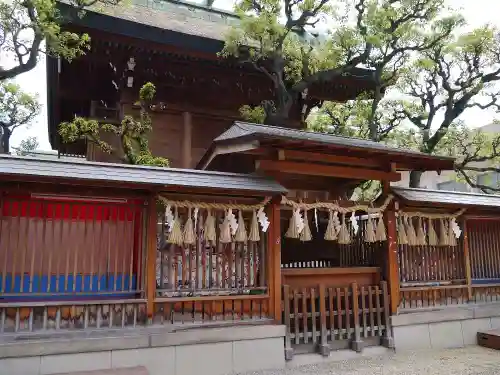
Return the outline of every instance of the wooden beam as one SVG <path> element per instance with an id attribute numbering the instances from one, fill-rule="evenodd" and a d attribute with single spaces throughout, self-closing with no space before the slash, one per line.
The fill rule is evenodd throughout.
<path id="1" fill-rule="evenodd" d="M 267 243 L 268 286 L 270 299 L 269 302 L 269 307 L 270 315 L 277 323 L 281 323 L 281 239 L 280 216 L 280 206 L 278 202 L 273 202 L 268 207 L 268 213 L 267 213 L 270 223 L 268 230 Z"/>
<path id="2" fill-rule="evenodd" d="M 320 162 L 327 163 L 348 165 L 365 167 L 382 168 L 387 167 L 387 164 L 377 160 L 360 158 L 356 157 L 335 155 L 300 151 L 292 150 L 280 150 L 283 156 L 283 160 L 310 161 Z"/>
<path id="3" fill-rule="evenodd" d="M 256 163 L 256 170 L 285 173 L 331 177 L 346 178 L 361 180 L 368 180 L 391 181 L 391 182 L 400 181 L 401 177 L 399 173 L 393 172 L 387 172 L 363 168 L 353 168 L 342 166 L 334 166 L 306 163 L 301 163 L 288 161 L 258 160 Z"/>
<path id="4" fill-rule="evenodd" d="M 147 229 L 146 234 L 147 238 L 146 243 L 146 289 L 147 307 L 146 307 L 148 319 L 152 319 L 154 314 L 154 303 L 156 291 L 156 269 L 157 247 L 157 221 L 156 200 L 154 196 L 149 199 L 147 211 Z"/>
<path id="5" fill-rule="evenodd" d="M 394 202 L 392 202 L 384 213 L 384 218 L 387 232 L 386 251 L 386 279 L 389 285 L 390 305 L 391 315 L 397 315 L 399 304 L 400 285 L 398 259 L 398 249 L 396 225 L 396 220 Z M 383 183 L 383 194 L 386 195 L 390 193 L 390 187 L 389 183 Z"/>
<path id="6" fill-rule="evenodd" d="M 463 242 L 464 260 L 465 272 L 467 288 L 468 300 L 470 301 L 472 298 L 471 265 L 470 258 L 469 245 L 468 236 L 467 223 L 467 219 L 463 219 Z"/>
<path id="7" fill-rule="evenodd" d="M 191 168 L 192 154 L 192 118 L 191 113 L 187 112 L 183 112 L 183 122 L 182 145 L 182 168 Z"/>

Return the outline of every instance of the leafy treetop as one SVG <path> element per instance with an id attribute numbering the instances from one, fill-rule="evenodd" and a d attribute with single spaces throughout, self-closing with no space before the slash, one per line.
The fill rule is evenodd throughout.
<path id="1" fill-rule="evenodd" d="M 22 140 L 19 145 L 18 147 L 12 147 L 15 151 L 17 155 L 22 156 L 28 155 L 33 152 L 37 150 L 39 146 L 39 142 L 37 138 L 35 137 L 29 137 L 27 138 Z"/>
<path id="2" fill-rule="evenodd" d="M 22 91 L 19 85 L 15 83 L 7 81 L 0 81 L 0 120 L 1 142 L 0 153 L 8 153 L 10 150 L 10 139 L 13 132 L 18 128 L 22 126 L 29 126 L 40 112 L 40 106 L 37 96 Z"/>
<path id="3" fill-rule="evenodd" d="M 500 73 L 500 33 L 496 28 L 485 26 L 463 33 L 460 28 L 465 22 L 458 17 L 450 17 L 436 24 L 449 25 L 441 33 L 435 34 L 434 41 L 421 48 L 413 49 L 392 76 L 392 89 L 385 97 L 363 98 L 345 104 L 327 103 L 311 121 L 312 127 L 317 130 L 361 137 L 386 142 L 399 147 L 407 147 L 431 154 L 446 154 L 457 158 L 455 169 L 458 175 L 473 187 L 484 189 L 475 179 L 481 173 L 491 171 L 498 162 L 500 138 L 498 134 L 489 134 L 466 127 L 462 121 L 462 114 L 474 109 L 499 111 L 500 107 L 498 102 Z M 411 171 L 410 186 L 418 188 L 422 175 L 421 171 Z"/>
<path id="4" fill-rule="evenodd" d="M 40 54 L 45 53 L 52 56 L 57 56 L 69 61 L 85 53 L 90 47 L 90 39 L 88 34 L 79 34 L 62 30 L 61 26 L 64 21 L 63 17 L 57 8 L 57 0 L 12 0 L 0 2 L 0 55 L 10 57 L 14 64 L 0 65 L 0 80 L 12 78 L 20 74 L 31 70 L 36 66 Z M 121 0 L 69 0 L 65 3 L 75 9 L 75 13 L 81 16 L 86 9 L 101 4 L 117 5 Z"/>
<path id="5" fill-rule="evenodd" d="M 343 74 L 356 74 L 356 67 L 371 68 L 377 85 L 376 95 L 379 102 L 386 87 L 394 83 L 399 69 L 412 52 L 430 48 L 449 36 L 454 27 L 461 22 L 460 16 L 438 17 L 439 9 L 444 7 L 444 0 L 358 0 L 354 1 L 312 0 L 307 1 L 289 0 L 241 0 L 236 7 L 236 11 L 241 18 L 241 23 L 228 34 L 222 55 L 235 57 L 262 72 L 272 81 L 275 91 L 274 100 L 261 102 L 259 109 L 249 105 L 242 108 L 243 116 L 269 123 L 282 123 L 290 118 L 292 106 L 300 104 L 302 122 L 306 119 L 312 108 L 323 103 L 308 97 L 308 92 L 315 83 L 330 82 Z M 312 30 L 321 26 L 324 30 L 321 34 Z M 327 30 L 333 24 L 335 28 Z"/>

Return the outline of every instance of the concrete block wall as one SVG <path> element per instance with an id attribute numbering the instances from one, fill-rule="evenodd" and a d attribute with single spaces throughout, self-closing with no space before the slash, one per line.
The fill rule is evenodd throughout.
<path id="1" fill-rule="evenodd" d="M 500 328 L 500 304 L 493 304 L 481 306 L 451 307 L 438 310 L 406 313 L 391 317 L 395 347 L 396 351 L 427 349 L 459 348 L 477 344 L 477 333 Z"/>
<path id="2" fill-rule="evenodd" d="M 222 375 L 269 369 L 280 369 L 285 367 L 284 348 L 284 326 L 234 327 L 192 330 L 181 332 L 171 332 L 163 334 L 143 334 L 133 337 L 101 338 L 70 340 L 63 342 L 57 340 L 0 345 L 0 375 L 43 375 L 144 366 L 151 375 Z"/>

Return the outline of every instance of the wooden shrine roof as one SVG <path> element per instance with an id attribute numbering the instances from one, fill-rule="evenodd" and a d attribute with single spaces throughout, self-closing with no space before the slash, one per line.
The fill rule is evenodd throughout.
<path id="1" fill-rule="evenodd" d="M 287 148 L 311 152 L 328 154 L 335 153 L 344 156 L 352 155 L 360 157 L 367 156 L 387 158 L 396 164 L 396 168 L 405 169 L 409 166 L 417 166 L 423 170 L 453 170 L 454 159 L 449 157 L 434 156 L 415 151 L 392 147 L 384 144 L 364 139 L 345 137 L 323 133 L 299 130 L 263 125 L 241 122 L 235 122 L 232 127 L 215 139 L 213 144 L 201 160 L 197 167 L 204 169 L 216 155 L 218 146 L 252 144 L 255 148 L 267 146 L 277 148 Z"/>
<path id="2" fill-rule="evenodd" d="M 176 45 L 180 47 L 214 53 L 220 52 L 225 34 L 238 19 L 233 13 L 207 7 L 197 4 L 171 0 L 133 0 L 125 5 L 101 5 L 94 10 L 88 10 L 83 17 L 73 17 L 71 22 L 94 29 L 164 44 Z M 59 0 L 59 7 L 63 14 L 74 11 L 67 4 L 66 0 Z"/>
<path id="3" fill-rule="evenodd" d="M 140 188 L 150 188 L 154 190 L 182 188 L 198 190 L 222 189 L 228 191 L 244 193 L 253 192 L 273 195 L 277 194 L 286 193 L 286 189 L 278 183 L 271 179 L 255 176 L 230 173 L 202 171 L 196 170 L 167 168 L 106 163 L 57 159 L 42 159 L 38 158 L 4 155 L 0 155 L 0 179 L 11 181 L 16 179 L 38 181 L 42 180 L 75 182 L 75 180 L 82 182 L 92 182 L 100 184 L 108 183 L 112 185 L 120 186 L 126 184 Z"/>
<path id="4" fill-rule="evenodd" d="M 411 188 L 392 187 L 391 189 L 394 194 L 401 199 L 410 203 L 414 203 L 426 205 L 431 204 L 438 204 L 458 206 L 474 206 L 486 208 L 500 208 L 500 195 L 495 195 L 461 192 L 438 190 L 434 190 Z"/>
<path id="5" fill-rule="evenodd" d="M 230 12 L 213 8 L 208 8 L 202 5 L 177 1 L 168 1 L 132 0 L 131 4 L 124 6 L 108 6 L 104 8 L 104 13 L 109 16 L 154 27 L 165 30 L 169 30 L 185 34 L 222 41 L 225 35 L 232 25 L 237 24 L 239 19 L 236 15 Z"/>

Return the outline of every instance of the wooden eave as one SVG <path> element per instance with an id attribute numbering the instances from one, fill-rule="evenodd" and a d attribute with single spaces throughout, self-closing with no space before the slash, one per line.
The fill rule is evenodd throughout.
<path id="1" fill-rule="evenodd" d="M 94 188 L 111 188 L 120 190 L 127 189 L 158 193 L 163 192 L 220 196 L 241 196 L 245 197 L 260 196 L 272 196 L 286 194 L 286 189 L 272 180 L 254 176 L 200 171 L 183 169 L 136 166 L 107 163 L 81 162 L 40 159 L 28 157 L 20 157 L 0 156 L 0 180 L 1 184 L 12 183 L 20 183 L 55 184 Z"/>
<path id="2" fill-rule="evenodd" d="M 480 204 L 474 204 L 475 199 L 477 203 L 481 200 L 485 200 L 489 199 L 488 195 L 483 194 L 463 193 L 459 193 L 451 191 L 439 191 L 428 190 L 429 194 L 439 194 L 443 196 L 443 200 L 439 202 L 435 199 L 424 200 L 426 198 L 414 199 L 403 196 L 397 192 L 402 189 L 396 187 L 392 189 L 398 203 L 398 208 L 404 211 L 423 211 L 428 212 L 451 213 L 456 212 L 461 209 L 465 209 L 464 217 L 470 219 L 477 219 L 500 220 L 500 206 L 493 202 L 489 205 L 484 202 Z M 410 190 L 423 191 L 425 196 L 425 189 L 410 189 L 406 188 L 403 190 L 412 191 Z M 460 195 L 469 197 L 467 201 L 461 200 Z M 453 199 L 448 198 L 453 195 L 457 196 Z"/>
<path id="3" fill-rule="evenodd" d="M 425 154 L 410 153 L 398 150 L 388 151 L 341 145 L 335 145 L 303 141 L 293 141 L 281 139 L 267 139 L 255 135 L 219 142 L 214 142 L 198 164 L 197 169 L 207 169 L 216 158 L 232 157 L 232 154 L 240 153 L 252 155 L 256 158 L 260 156 L 266 156 L 276 154 L 281 150 L 294 154 L 301 153 L 310 161 L 325 163 L 339 164 L 353 167 L 368 166 L 376 170 L 387 171 L 393 167 L 396 171 L 417 170 L 433 170 L 437 171 L 452 170 L 454 162 L 452 158 L 443 158 Z M 293 157 L 293 161 L 301 158 Z"/>
<path id="4" fill-rule="evenodd" d="M 353 165 L 352 160 L 346 159 L 336 163 L 321 163 L 316 160 L 299 160 L 295 157 L 287 162 L 287 152 L 295 152 L 291 150 L 285 149 L 278 150 L 258 147 L 253 149 L 249 148 L 245 151 L 231 152 L 229 148 L 223 149 L 225 153 L 221 155 L 215 146 L 213 163 L 209 162 L 207 170 L 236 171 L 240 173 L 255 173 L 272 178 L 288 189 L 297 190 L 320 191 L 327 191 L 337 198 L 346 198 L 343 194 L 366 180 L 380 178 L 391 178 L 395 181 L 399 180 L 399 174 L 389 171 L 384 171 L 381 167 L 377 168 L 373 165 L 368 168 Z M 280 160 L 280 154 L 284 154 L 285 160 Z M 315 152 L 310 155 L 317 155 Z M 332 155 L 324 155 L 327 157 Z"/>

